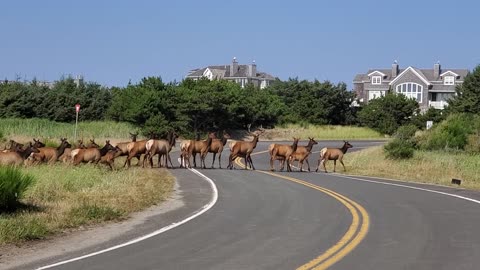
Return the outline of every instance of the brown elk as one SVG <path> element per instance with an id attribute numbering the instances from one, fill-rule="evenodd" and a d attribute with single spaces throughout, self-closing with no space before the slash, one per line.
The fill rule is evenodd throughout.
<path id="1" fill-rule="evenodd" d="M 19 146 L 17 144 L 15 151 L 7 152 L 0 152 L 0 165 L 17 166 L 24 164 L 25 160 L 33 153 L 39 153 L 39 150 L 36 148 L 30 143 L 25 147 L 27 148 L 23 149 Z"/>
<path id="2" fill-rule="evenodd" d="M 245 169 L 247 169 L 248 164 L 254 171 L 255 169 L 253 162 L 250 155 L 256 147 L 259 139 L 260 134 L 259 133 L 255 133 L 250 135 L 254 136 L 253 137 L 253 140 L 249 142 L 245 141 L 239 141 L 233 142 L 229 144 L 231 152 L 229 158 L 229 164 L 226 168 L 233 169 L 234 169 L 233 162 L 237 157 L 240 157 L 245 159 Z"/>
<path id="3" fill-rule="evenodd" d="M 139 141 L 136 141 L 128 143 L 127 147 L 128 155 L 127 159 L 125 161 L 124 166 L 130 167 L 132 158 L 136 157 L 139 161 L 137 164 L 138 166 L 140 162 L 141 156 L 141 155 L 146 153 L 146 144 L 148 140 L 143 140 Z M 143 159 L 144 161 L 145 159 L 145 155 Z"/>
<path id="4" fill-rule="evenodd" d="M 122 151 L 119 147 L 114 147 L 114 149 L 113 150 L 109 150 L 106 154 L 101 157 L 100 162 L 100 163 L 105 164 L 107 164 L 112 171 L 114 168 L 114 159 L 121 155 Z"/>
<path id="5" fill-rule="evenodd" d="M 334 170 L 333 170 L 335 173 L 336 165 L 336 161 L 339 160 L 342 165 L 344 169 L 345 172 L 347 170 L 346 169 L 343 162 L 343 157 L 345 153 L 346 153 L 348 149 L 353 147 L 348 141 L 344 141 L 344 145 L 340 148 L 325 148 L 321 149 L 317 167 L 315 171 L 317 172 L 320 166 L 320 163 L 322 163 L 325 170 L 325 173 L 327 173 L 326 165 L 325 164 L 327 160 L 333 160 L 334 162 Z"/>
<path id="6" fill-rule="evenodd" d="M 287 166 L 287 172 L 291 172 L 290 160 L 290 156 L 296 151 L 299 139 L 300 138 L 294 138 L 293 137 L 294 141 L 292 145 L 276 144 L 271 144 L 269 147 L 269 152 L 271 157 L 270 160 L 270 170 L 274 172 L 274 161 L 277 160 L 277 157 L 280 157 L 281 161 L 283 158 L 282 166 L 280 170 L 281 171 L 283 171 L 283 164 L 286 160 Z"/>
<path id="7" fill-rule="evenodd" d="M 72 150 L 73 165 L 77 165 L 81 163 L 93 163 L 97 164 L 100 160 L 102 156 L 106 155 L 108 151 L 113 150 L 116 148 L 111 145 L 109 140 L 107 140 L 105 145 L 103 148 L 99 149 L 96 147 L 89 148 L 83 149 L 77 149 L 73 151 Z M 74 154 L 75 151 L 79 151 L 78 152 Z"/>
<path id="8" fill-rule="evenodd" d="M 201 168 L 202 168 L 206 169 L 205 160 L 206 156 L 208 153 L 212 143 L 213 139 L 215 139 L 216 138 L 215 133 L 211 132 L 208 136 L 207 140 L 196 140 L 192 141 L 189 145 L 188 152 L 188 157 L 193 157 L 193 163 L 195 168 L 196 166 L 196 154 L 198 153 L 200 154 Z"/>
<path id="9" fill-rule="evenodd" d="M 88 148 L 100 148 L 100 146 L 93 140 L 95 139 L 90 139 L 90 143 L 85 147 Z"/>
<path id="10" fill-rule="evenodd" d="M 8 144 L 8 148 L 6 144 L 4 148 L 2 151 L 3 152 L 15 152 L 17 148 L 23 148 L 24 144 L 19 143 L 13 140 L 9 140 Z"/>
<path id="11" fill-rule="evenodd" d="M 116 144 L 116 148 L 117 146 L 119 148 L 121 152 L 120 156 L 128 156 L 128 144 L 131 144 L 129 143 L 134 142 L 138 141 L 137 140 L 138 133 L 129 133 L 132 140 L 131 139 L 131 142 L 122 142 Z"/>
<path id="12" fill-rule="evenodd" d="M 222 139 L 213 139 L 212 143 L 208 152 L 213 153 L 213 158 L 211 168 L 214 168 L 214 164 L 216 155 L 218 152 L 219 157 L 218 158 L 219 168 L 221 168 L 221 156 L 225 145 L 228 139 L 232 137 L 227 133 L 224 130 L 223 133 Z"/>
<path id="13" fill-rule="evenodd" d="M 41 141 L 34 138 L 33 139 L 34 142 L 33 147 L 38 148 L 44 147 L 46 146 L 44 142 L 43 144 Z"/>
<path id="14" fill-rule="evenodd" d="M 78 140 L 77 143 L 77 145 L 73 145 L 70 147 L 65 149 L 64 152 L 58 159 L 64 163 L 69 162 L 73 160 L 72 155 L 72 151 L 74 151 L 76 149 L 83 149 L 88 148 L 84 145 L 83 140 Z"/>
<path id="15" fill-rule="evenodd" d="M 147 142 L 146 146 L 147 152 L 146 150 L 146 155 L 143 161 L 143 167 L 145 166 L 145 162 L 147 157 L 151 167 L 153 168 L 153 157 L 158 154 L 159 155 L 158 160 L 158 167 L 161 167 L 161 160 L 162 156 L 165 156 L 165 167 L 169 168 L 168 167 L 168 161 L 173 169 L 173 165 L 171 161 L 170 154 L 171 149 L 175 146 L 178 135 L 174 132 L 169 132 L 167 135 L 167 140 L 160 140 L 152 139 Z"/>
<path id="16" fill-rule="evenodd" d="M 296 151 L 292 154 L 290 158 L 292 162 L 296 160 L 298 161 L 298 165 L 297 165 L 300 169 L 301 173 L 303 170 L 303 164 L 304 160 L 306 162 L 308 167 L 308 171 L 310 172 L 310 167 L 309 163 L 308 158 L 314 145 L 318 144 L 314 139 L 309 137 L 309 141 L 307 145 L 305 146 L 297 146 L 297 147 Z"/>
<path id="17" fill-rule="evenodd" d="M 71 144 L 65 139 L 67 138 L 61 138 L 61 143 L 57 148 L 51 147 L 43 147 L 39 148 L 38 147 L 39 153 L 34 153 L 33 155 L 33 159 L 35 163 L 42 162 L 47 162 L 51 164 L 55 163 L 60 156 L 64 153 L 65 149 L 71 147 Z"/>
<path id="18" fill-rule="evenodd" d="M 188 161 L 188 168 L 191 168 L 189 152 L 190 144 L 194 141 L 192 140 L 182 140 L 182 142 L 180 144 L 180 153 L 181 151 L 180 158 L 180 168 L 184 167 L 187 168 L 186 162 Z"/>

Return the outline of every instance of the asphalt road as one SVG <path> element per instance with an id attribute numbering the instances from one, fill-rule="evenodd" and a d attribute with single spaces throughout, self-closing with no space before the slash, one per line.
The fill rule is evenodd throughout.
<path id="1" fill-rule="evenodd" d="M 273 269 L 294 269 L 302 266 L 306 269 L 400 269 L 480 269 L 480 210 L 480 193 L 450 188 L 406 183 L 363 177 L 351 177 L 334 174 L 297 172 L 268 174 L 269 160 L 268 152 L 252 156 L 257 171 L 214 169 L 197 170 L 213 181 L 218 189 L 218 200 L 212 208 L 196 218 L 180 226 L 137 243 L 94 256 L 58 266 L 52 269 Z M 133 237 L 142 235 L 195 213 L 211 199 L 210 186 L 203 178 L 185 169 L 175 169 L 171 172 L 177 177 L 186 202 L 185 207 L 174 212 L 153 218 L 133 232 L 125 232 Z M 94 249 L 84 250 L 74 254 L 65 254 L 25 267 L 33 268 L 80 256 L 120 243 L 127 239 L 118 239 Z M 353 151 L 379 143 L 368 141 L 355 141 Z M 312 151 L 317 151 L 324 146 L 341 146 L 341 142 L 320 142 Z M 319 153 L 313 153 L 310 158 L 310 165 L 314 170 Z M 264 152 L 269 143 L 260 142 L 255 152 Z M 222 158 L 222 165 L 226 168 L 228 155 L 227 149 Z M 348 170 L 348 155 L 344 160 Z M 211 165 L 211 155 L 206 164 Z M 469 201 L 460 196 L 475 199 Z"/>

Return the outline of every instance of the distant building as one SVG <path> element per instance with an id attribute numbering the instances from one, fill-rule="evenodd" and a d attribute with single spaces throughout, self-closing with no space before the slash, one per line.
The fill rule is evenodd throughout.
<path id="1" fill-rule="evenodd" d="M 44 87 L 50 88 L 51 89 L 54 87 L 55 83 L 56 82 L 52 82 L 44 80 L 42 81 L 35 79 L 31 81 L 25 80 L 22 81 L 19 79 L 13 81 L 7 80 L 9 79 L 5 79 L 1 81 L 0 82 L 0 83 L 7 84 L 15 83 L 30 84 L 34 83 L 39 86 Z M 74 79 L 73 77 L 73 80 L 77 87 L 81 86 L 80 85 L 80 83 L 83 83 L 84 79 L 85 78 L 81 75 L 76 75 Z"/>
<path id="2" fill-rule="evenodd" d="M 419 104 L 421 109 L 425 110 L 431 107 L 442 109 L 448 104 L 448 100 L 454 96 L 456 86 L 462 83 L 465 77 L 468 73 L 468 69 L 442 69 L 440 63 L 435 63 L 433 69 L 420 69 L 410 66 L 405 69 L 400 69 L 396 60 L 392 65 L 391 69 L 372 69 L 365 73 L 356 75 L 353 81 L 354 89 L 360 102 L 368 103 L 368 101 L 386 94 L 390 90 L 407 96 L 416 99 Z"/>
<path id="3" fill-rule="evenodd" d="M 202 68 L 191 70 L 190 73 L 185 77 L 196 80 L 203 77 L 207 78 L 211 80 L 218 79 L 233 81 L 241 85 L 243 89 L 247 83 L 251 83 L 257 87 L 262 89 L 270 85 L 275 79 L 272 75 L 262 72 L 257 71 L 257 67 L 255 61 L 249 65 L 239 65 L 235 57 L 234 57 L 230 65 L 226 65 L 210 66 Z"/>

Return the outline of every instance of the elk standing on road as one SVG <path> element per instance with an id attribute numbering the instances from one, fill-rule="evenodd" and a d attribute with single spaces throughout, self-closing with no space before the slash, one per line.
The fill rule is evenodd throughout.
<path id="1" fill-rule="evenodd" d="M 286 160 L 287 166 L 287 172 L 291 172 L 290 160 L 290 156 L 296 151 L 299 139 L 300 138 L 294 138 L 293 137 L 294 141 L 292 145 L 276 144 L 271 144 L 269 147 L 269 152 L 271 157 L 270 160 L 270 170 L 274 172 L 274 161 L 278 159 L 279 156 L 281 161 L 283 158 L 282 165 L 279 171 L 283 171 L 283 164 Z"/>
<path id="2" fill-rule="evenodd" d="M 230 137 L 230 135 L 224 131 L 223 130 L 223 134 L 222 139 L 215 139 L 213 140 L 209 150 L 208 152 L 213 153 L 212 165 L 211 168 L 214 168 L 214 164 L 216 155 L 218 152 L 219 158 L 218 156 L 219 168 L 221 168 L 221 156 L 225 145 L 227 141 Z"/>
<path id="3" fill-rule="evenodd" d="M 297 166 L 300 168 L 300 172 L 304 171 L 303 170 L 303 164 L 304 160 L 306 162 L 308 167 L 308 171 L 310 172 L 310 168 L 308 158 L 314 145 L 318 144 L 314 139 L 309 137 L 309 141 L 307 145 L 305 146 L 297 146 L 297 147 L 296 151 L 290 156 L 291 162 L 297 160 L 298 162 Z"/>
<path id="4" fill-rule="evenodd" d="M 259 139 L 260 133 L 253 134 L 250 134 L 253 136 L 253 140 L 249 142 L 243 141 L 239 141 L 233 142 L 229 144 L 231 152 L 229 158 L 229 164 L 226 168 L 233 169 L 234 169 L 233 163 L 236 158 L 240 157 L 245 159 L 245 170 L 249 164 L 254 171 L 255 169 L 252 159 L 251 158 L 251 154 L 256 147 Z"/>
<path id="5" fill-rule="evenodd" d="M 322 163 L 325 170 L 325 173 L 327 173 L 326 165 L 325 164 L 327 160 L 333 160 L 334 162 L 334 171 L 333 169 L 334 173 L 336 169 L 336 161 L 339 160 L 342 165 L 344 169 L 345 172 L 347 170 L 346 169 L 343 162 L 343 157 L 345 153 L 346 153 L 348 149 L 353 147 L 348 141 L 344 141 L 344 145 L 340 148 L 323 148 L 320 152 L 320 156 L 319 158 L 317 167 L 315 171 L 317 172 L 319 168 L 321 163 Z"/>

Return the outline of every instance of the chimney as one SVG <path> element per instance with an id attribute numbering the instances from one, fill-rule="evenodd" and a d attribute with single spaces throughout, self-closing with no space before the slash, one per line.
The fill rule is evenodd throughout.
<path id="1" fill-rule="evenodd" d="M 238 63 L 235 56 L 234 58 L 233 56 L 232 64 L 230 66 L 230 77 L 233 77 L 238 70 Z"/>
<path id="2" fill-rule="evenodd" d="M 434 78 L 438 78 L 440 76 L 441 70 L 440 62 L 438 60 L 436 64 L 434 64 Z"/>
<path id="3" fill-rule="evenodd" d="M 398 75 L 399 71 L 399 67 L 396 59 L 392 65 L 392 78 L 394 78 Z"/>
<path id="4" fill-rule="evenodd" d="M 256 64 L 254 59 L 251 65 L 249 65 L 248 74 L 249 77 L 256 77 Z"/>

